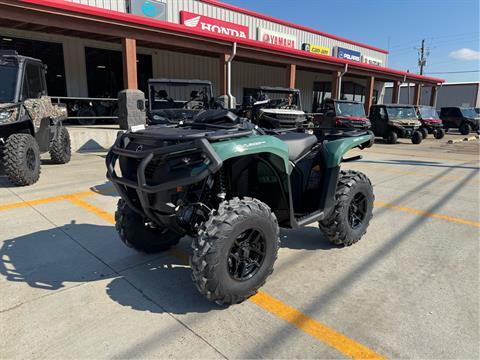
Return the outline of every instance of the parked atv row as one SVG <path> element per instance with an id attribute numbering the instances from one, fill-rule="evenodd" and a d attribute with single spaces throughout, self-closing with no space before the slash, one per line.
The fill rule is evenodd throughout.
<path id="1" fill-rule="evenodd" d="M 41 168 L 40 155 L 49 151 L 52 162 L 59 164 L 69 163 L 71 155 L 70 138 L 67 129 L 62 126 L 62 121 L 66 119 L 66 109 L 53 104 L 47 94 L 45 75 L 46 68 L 40 60 L 21 56 L 12 51 L 0 51 L 0 159 L 6 174 L 11 183 L 20 186 L 32 185 L 39 180 Z"/>

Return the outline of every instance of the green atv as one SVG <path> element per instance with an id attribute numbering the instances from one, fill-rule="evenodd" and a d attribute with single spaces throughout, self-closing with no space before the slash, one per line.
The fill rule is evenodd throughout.
<path id="1" fill-rule="evenodd" d="M 52 162 L 58 164 L 67 164 L 71 158 L 71 147 L 69 133 L 62 123 L 67 117 L 66 108 L 52 104 L 51 98 L 47 96 L 47 89 L 45 75 L 46 67 L 40 60 L 18 55 L 15 51 L 7 50 L 0 50 L 0 161 L 10 182 L 19 186 L 32 185 L 39 180 L 41 168 L 40 154 L 49 152 Z"/>
<path id="2" fill-rule="evenodd" d="M 117 230 L 122 241 L 128 246 L 147 253 L 165 250 L 177 244 L 185 234 L 193 238 L 193 253 L 190 259 L 194 283 L 205 297 L 220 304 L 233 304 L 241 302 L 254 294 L 261 287 L 272 272 L 280 244 L 278 228 L 297 228 L 316 223 L 332 243 L 342 246 L 349 246 L 360 240 L 365 233 L 372 217 L 374 195 L 370 180 L 361 172 L 340 170 L 341 162 L 356 160 L 359 156 L 348 159 L 343 158 L 349 149 L 370 147 L 373 143 L 373 133 L 362 131 L 340 132 L 319 137 L 301 132 L 267 132 L 225 110 L 208 110 L 199 114 L 190 123 L 175 127 L 156 125 L 121 134 L 107 155 L 107 175 L 121 196 L 115 216 Z"/>

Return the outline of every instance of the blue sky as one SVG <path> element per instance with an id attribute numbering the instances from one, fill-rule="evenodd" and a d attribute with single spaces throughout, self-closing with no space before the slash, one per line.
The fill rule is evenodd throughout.
<path id="1" fill-rule="evenodd" d="M 332 0 L 328 1 L 318 0 L 224 0 L 224 2 L 239 6 L 285 20 L 312 27 L 330 33 L 389 50 L 389 67 L 418 73 L 416 46 L 420 48 L 421 40 L 425 39 L 430 52 L 425 73 L 451 72 L 476 70 L 480 69 L 479 20 L 479 0 Z M 431 76 L 438 77 L 451 81 L 480 81 L 480 72 L 459 74 L 432 74 Z"/>

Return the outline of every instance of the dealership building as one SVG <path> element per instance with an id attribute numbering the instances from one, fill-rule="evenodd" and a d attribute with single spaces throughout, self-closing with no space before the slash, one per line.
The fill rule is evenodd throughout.
<path id="1" fill-rule="evenodd" d="M 20 54 L 40 58 L 48 65 L 47 82 L 50 96 L 68 97 L 115 98 L 121 89 L 140 89 L 145 92 L 149 78 L 167 78 L 211 80 L 217 95 L 227 94 L 229 87 L 238 102 L 255 87 L 270 86 L 297 88 L 301 90 L 303 109 L 308 112 L 316 110 L 327 96 L 363 102 L 367 111 L 372 103 L 380 101 L 398 103 L 401 84 L 411 84 L 413 93 L 412 103 L 426 102 L 435 106 L 438 88 L 443 80 L 395 70 L 388 67 L 388 52 L 381 49 L 213 0 L 0 0 L 0 49 L 16 49 Z M 389 99 L 385 98 L 385 83 L 394 84 Z M 230 59 L 232 63 L 231 80 L 227 70 Z M 422 97 L 428 87 L 428 100 Z"/>

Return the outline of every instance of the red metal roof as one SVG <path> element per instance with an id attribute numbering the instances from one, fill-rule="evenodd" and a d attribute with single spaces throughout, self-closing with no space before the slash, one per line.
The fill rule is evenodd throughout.
<path id="1" fill-rule="evenodd" d="M 237 12 L 267 21 L 273 22 L 278 24 L 312 33 L 347 43 L 365 48 L 386 54 L 390 53 L 386 50 L 382 49 L 358 42 L 341 37 L 331 34 L 320 31 L 316 29 L 304 26 L 269 16 L 256 12 L 215 0 L 199 0 L 205 3 L 219 7 Z"/>
<path id="2" fill-rule="evenodd" d="M 91 6 L 77 4 L 63 0 L 18 0 L 21 2 L 28 3 L 80 13 L 135 24 L 143 25 L 185 34 L 192 34 L 201 37 L 233 43 L 232 38 L 219 34 L 212 34 L 200 31 L 192 28 L 188 28 L 182 25 L 164 21 L 155 20 L 131 14 L 104 9 Z M 405 72 L 384 67 L 361 63 L 319 54 L 309 53 L 302 50 L 285 48 L 254 40 L 246 39 L 234 39 L 238 44 L 266 50 L 275 51 L 309 59 L 316 59 L 335 64 L 347 64 L 357 68 L 379 72 L 392 75 L 406 77 L 413 80 L 417 80 L 432 83 L 443 83 L 444 79 L 433 78 Z"/>

